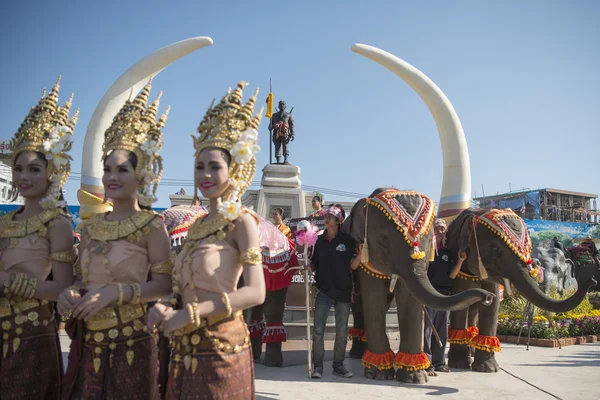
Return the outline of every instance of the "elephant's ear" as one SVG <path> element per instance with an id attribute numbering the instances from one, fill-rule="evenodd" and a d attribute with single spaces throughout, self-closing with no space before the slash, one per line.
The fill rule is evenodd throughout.
<path id="1" fill-rule="evenodd" d="M 361 245 L 364 241 L 365 222 L 366 210 L 366 204 L 367 206 L 366 197 L 358 201 L 352 208 L 350 216 L 350 234 L 355 241 Z"/>

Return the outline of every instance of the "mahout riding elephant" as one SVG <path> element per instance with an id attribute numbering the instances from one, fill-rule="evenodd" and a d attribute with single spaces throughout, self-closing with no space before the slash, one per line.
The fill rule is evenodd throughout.
<path id="1" fill-rule="evenodd" d="M 473 208 L 462 211 L 450 224 L 446 239 L 452 257 L 456 257 L 460 251 L 466 250 L 468 256 L 458 275 L 453 281 L 453 293 L 460 294 L 478 287 L 496 295 L 490 307 L 479 307 L 478 327 L 468 325 L 466 308 L 451 311 L 449 337 L 450 346 L 449 367 L 471 369 L 480 372 L 499 372 L 499 366 L 495 359 L 495 353 L 500 351 L 501 347 L 496 334 L 499 304 L 498 291 L 500 283 L 505 286 L 505 291 L 510 293 L 512 285 L 530 302 L 541 309 L 553 312 L 566 312 L 576 307 L 584 298 L 588 290 L 595 282 L 592 276 L 595 272 L 596 265 L 581 272 L 578 281 L 578 289 L 572 296 L 564 300 L 555 300 L 549 297 L 540 290 L 531 258 L 531 242 L 525 222 L 511 210 L 487 209 L 488 210 Z M 470 347 L 475 348 L 474 360 L 471 364 Z"/>
<path id="2" fill-rule="evenodd" d="M 433 288 L 427 276 L 427 261 L 433 245 L 433 223 L 435 212 L 435 203 L 428 197 L 416 192 L 393 189 L 377 189 L 369 198 L 358 200 L 351 212 L 350 233 L 357 243 L 362 244 L 362 262 L 357 274 L 361 292 L 368 346 L 361 360 L 365 368 L 365 376 L 372 379 L 394 379 L 409 383 L 424 383 L 428 381 L 426 370 L 430 364 L 427 357 L 423 352 L 423 305 L 436 309 L 449 310 L 463 309 L 479 301 L 491 304 L 493 295 L 489 292 L 479 289 L 472 289 L 453 296 L 442 295 Z M 388 295 L 390 291 L 395 293 L 401 341 L 399 350 L 396 354 L 391 350 L 385 327 L 385 319 L 388 306 Z"/>

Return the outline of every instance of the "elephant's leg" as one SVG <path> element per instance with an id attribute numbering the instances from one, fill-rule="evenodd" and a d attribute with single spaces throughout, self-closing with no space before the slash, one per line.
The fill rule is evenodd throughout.
<path id="1" fill-rule="evenodd" d="M 471 343 L 475 350 L 474 360 L 472 366 L 472 370 L 480 372 L 499 372 L 499 366 L 495 359 L 495 353 L 501 350 L 500 343 L 496 335 L 499 305 L 499 293 L 497 284 L 486 281 L 482 281 L 482 288 L 496 295 L 490 307 L 479 303 L 479 334 L 473 339 Z"/>
<path id="2" fill-rule="evenodd" d="M 472 337 L 473 329 L 469 330 L 470 324 L 475 322 L 472 318 L 476 318 L 476 313 L 471 314 L 472 306 L 462 310 L 452 311 L 450 314 L 450 323 L 448 341 L 450 344 L 450 349 L 448 357 L 448 363 L 450 368 L 463 369 L 470 369 L 471 365 L 471 353 L 469 344 Z M 465 280 L 458 277 L 452 280 L 452 293 L 456 294 L 467 290 L 481 286 L 477 281 Z"/>
<path id="3" fill-rule="evenodd" d="M 361 359 L 367 347 L 366 338 L 364 316 L 362 301 L 362 296 L 360 290 L 360 284 L 358 281 L 358 271 L 354 271 L 353 274 L 354 286 L 352 302 L 351 308 L 353 317 L 353 327 L 349 329 L 348 335 L 351 340 L 352 338 L 352 346 L 349 352 L 349 358 L 357 359 Z"/>
<path id="4" fill-rule="evenodd" d="M 260 359 L 262 352 L 263 336 L 265 328 L 265 322 L 263 314 L 264 307 L 264 303 L 253 307 L 250 310 L 250 319 L 248 324 L 248 328 L 250 332 L 250 336 L 254 360 Z M 269 292 L 267 290 L 267 297 Z"/>
<path id="5" fill-rule="evenodd" d="M 468 308 L 467 325 L 467 331 L 471 338 L 472 339 L 476 337 L 479 333 L 478 325 L 479 305 L 478 303 L 474 303 Z M 474 356 L 475 349 L 469 345 L 469 352 L 470 356 Z M 480 287 L 480 285 L 477 286 Z"/>
<path id="6" fill-rule="evenodd" d="M 275 291 L 269 292 L 269 296 L 265 299 L 264 311 L 266 322 L 266 329 L 263 337 L 263 341 L 266 345 L 266 351 L 264 361 L 264 365 L 274 367 L 281 367 L 283 363 L 282 350 L 281 351 L 282 342 L 286 342 L 286 333 L 282 322 L 285 308 L 285 304 L 288 287 Z"/>
<path id="7" fill-rule="evenodd" d="M 393 363 L 394 359 L 394 354 L 390 347 L 389 341 L 386 332 L 386 324 L 385 320 L 387 311 L 387 300 L 386 295 L 389 290 L 389 280 L 381 279 L 371 275 L 359 269 L 357 273 L 361 288 L 364 321 L 367 338 L 367 348 L 362 357 L 362 363 L 365 367 L 365 378 L 380 380 L 393 379 L 394 375 Z"/>
<path id="8" fill-rule="evenodd" d="M 396 354 L 394 363 L 397 369 L 396 374 L 396 380 L 401 382 L 410 383 L 428 383 L 427 368 L 431 365 L 426 355 L 423 351 L 424 323 L 423 305 L 411 295 L 404 283 L 399 280 L 397 283 L 396 294 L 396 301 L 400 332 L 401 339 L 398 353 Z"/>

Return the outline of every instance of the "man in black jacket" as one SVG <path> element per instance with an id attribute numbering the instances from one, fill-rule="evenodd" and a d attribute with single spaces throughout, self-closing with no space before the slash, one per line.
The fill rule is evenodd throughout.
<path id="1" fill-rule="evenodd" d="M 436 256 L 434 261 L 428 267 L 428 277 L 433 287 L 440 293 L 444 295 L 451 295 L 451 280 L 457 276 L 463 263 L 466 258 L 466 253 L 461 251 L 456 262 L 450 259 L 450 253 L 446 245 L 447 226 L 444 220 L 438 218 L 434 224 L 435 239 L 436 245 Z M 445 310 L 436 310 L 426 306 L 426 310 L 430 317 L 432 324 L 426 321 L 424 327 L 424 340 L 423 344 L 424 352 L 427 356 L 431 364 L 427 371 L 429 376 L 437 376 L 436 371 L 441 372 L 451 372 L 445 361 L 445 351 L 448 338 L 448 329 L 449 311 Z M 435 329 L 439 336 L 441 344 L 440 346 L 434 336 L 433 329 Z"/>
<path id="2" fill-rule="evenodd" d="M 351 270 L 356 269 L 360 261 L 360 253 L 356 250 L 354 241 L 348 234 L 341 232 L 340 225 L 343 221 L 344 215 L 343 209 L 336 207 L 331 207 L 326 210 L 324 220 L 326 229 L 316 242 L 311 262 L 312 267 L 315 271 L 316 286 L 319 291 L 315 303 L 313 342 L 313 352 L 312 356 L 314 368 L 312 378 L 321 378 L 323 373 L 324 343 L 324 335 L 326 323 L 330 308 L 334 305 L 336 330 L 334 349 L 333 374 L 348 378 L 354 376 L 344 366 L 345 351 L 347 343 L 348 325 L 351 304 L 352 287 Z"/>

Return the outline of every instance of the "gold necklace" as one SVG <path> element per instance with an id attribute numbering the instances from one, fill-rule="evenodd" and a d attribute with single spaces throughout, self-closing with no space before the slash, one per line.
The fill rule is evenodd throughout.
<path id="1" fill-rule="evenodd" d="M 217 240 L 224 240 L 226 236 L 225 228 L 227 227 L 229 232 L 234 231 L 235 225 L 225 217 L 218 217 L 207 221 L 205 218 L 197 220 L 188 231 L 187 240 L 194 241 L 201 240 L 208 237 L 211 243 Z"/>

